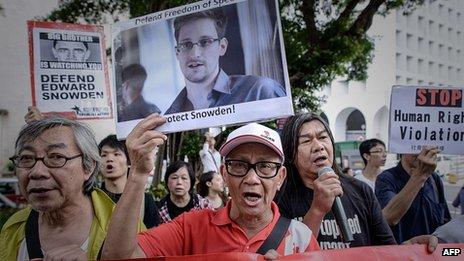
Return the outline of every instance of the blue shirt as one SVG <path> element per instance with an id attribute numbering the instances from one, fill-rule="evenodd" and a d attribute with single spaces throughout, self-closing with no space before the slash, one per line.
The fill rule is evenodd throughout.
<path id="1" fill-rule="evenodd" d="M 438 175 L 434 172 L 426 181 L 414 199 L 410 207 L 401 219 L 397 225 L 391 226 L 394 235 L 397 242 L 400 243 L 416 236 L 430 234 L 438 227 L 450 220 L 451 218 L 444 196 L 443 185 Z M 387 205 L 389 201 L 401 191 L 409 180 L 410 176 L 405 170 L 400 163 L 395 167 L 384 171 L 377 177 L 375 188 L 375 193 L 382 209 Z"/>
<path id="2" fill-rule="evenodd" d="M 272 79 L 265 77 L 249 75 L 235 75 L 229 76 L 221 69 L 211 92 L 207 98 L 209 102 L 209 108 L 234 104 L 253 101 L 286 96 L 284 87 Z M 184 87 L 165 113 L 166 114 L 170 114 L 194 110 L 193 105 L 187 96 L 187 91 Z M 205 108 L 197 108 L 201 110 Z"/>

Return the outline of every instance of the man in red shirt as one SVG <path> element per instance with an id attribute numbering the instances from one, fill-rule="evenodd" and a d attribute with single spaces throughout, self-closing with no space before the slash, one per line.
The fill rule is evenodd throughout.
<path id="1" fill-rule="evenodd" d="M 229 252 L 255 252 L 259 249 L 278 222 L 280 215 L 279 210 L 273 200 L 276 192 L 281 186 L 286 176 L 286 169 L 282 165 L 284 157 L 279 135 L 273 130 L 255 123 L 246 125 L 230 133 L 225 144 L 221 147 L 220 152 L 226 162 L 220 166 L 220 171 L 229 187 L 231 199 L 227 206 L 218 211 L 208 210 L 193 211 L 183 214 L 170 222 L 136 235 L 136 222 L 146 180 L 153 168 L 156 148 L 168 138 L 163 133 L 152 130 L 164 123 L 166 119 L 154 114 L 140 122 L 129 135 L 126 141 L 132 164 L 128 182 L 111 220 L 102 258 L 107 259 L 186 255 Z M 320 249 L 310 229 L 299 221 L 291 220 L 280 244 L 266 253 L 267 257 L 305 252 Z"/>

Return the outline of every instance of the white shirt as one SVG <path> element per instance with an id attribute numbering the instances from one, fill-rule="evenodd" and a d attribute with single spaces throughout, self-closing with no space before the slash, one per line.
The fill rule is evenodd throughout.
<path id="1" fill-rule="evenodd" d="M 370 186 L 374 193 L 375 193 L 375 181 L 372 181 L 366 178 L 363 174 L 360 174 L 353 177 L 364 182 Z"/>
<path id="2" fill-rule="evenodd" d="M 210 151 L 208 143 L 204 143 L 203 148 L 199 153 L 203 166 L 203 173 L 211 171 L 215 171 L 215 172 L 219 173 L 219 169 L 221 162 L 221 157 L 220 153 L 215 149 L 211 150 Z"/>
<path id="3" fill-rule="evenodd" d="M 26 239 L 24 238 L 21 242 L 20 247 L 18 251 L 17 261 L 20 261 L 29 260 L 29 256 L 28 255 Z M 82 250 L 85 252 L 87 252 L 88 245 L 89 241 L 89 237 L 88 236 L 81 246 L 81 250 Z M 43 253 L 43 248 L 42 251 Z"/>

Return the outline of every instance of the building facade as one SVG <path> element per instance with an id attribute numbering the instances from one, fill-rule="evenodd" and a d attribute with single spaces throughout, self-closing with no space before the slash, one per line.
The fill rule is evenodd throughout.
<path id="1" fill-rule="evenodd" d="M 368 79 L 364 82 L 349 82 L 344 79 L 337 79 L 324 89 L 320 94 L 326 97 L 327 102 L 322 106 L 322 110 L 328 120 L 336 141 L 362 140 L 368 138 L 379 138 L 388 144 L 388 128 L 391 86 L 395 85 L 430 86 L 464 86 L 464 65 L 463 61 L 464 43 L 464 1 L 458 0 L 439 0 L 435 1 L 427 1 L 409 15 L 404 15 L 401 10 L 392 13 L 385 17 L 375 17 L 369 34 L 375 41 L 375 56 L 368 70 Z M 392 166 L 396 161 L 396 155 L 389 155 L 387 165 Z"/>

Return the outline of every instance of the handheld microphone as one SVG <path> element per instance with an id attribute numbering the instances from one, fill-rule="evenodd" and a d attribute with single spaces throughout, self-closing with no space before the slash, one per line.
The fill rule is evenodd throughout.
<path id="1" fill-rule="evenodd" d="M 334 202 L 332 206 L 332 210 L 334 214 L 337 223 L 341 231 L 344 243 L 345 242 L 355 241 L 354 240 L 353 236 L 349 227 L 345 211 L 339 196 L 336 196 Z M 325 174 L 328 173 L 334 173 L 334 170 L 330 167 L 322 167 L 318 172 L 318 177 L 320 177 Z"/>

